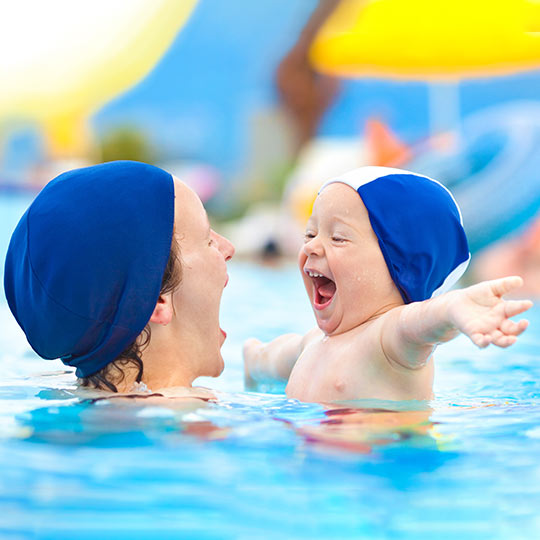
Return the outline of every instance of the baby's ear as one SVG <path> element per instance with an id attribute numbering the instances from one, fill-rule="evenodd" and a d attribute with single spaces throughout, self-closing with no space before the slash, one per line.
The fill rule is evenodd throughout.
<path id="1" fill-rule="evenodd" d="M 174 312 L 172 302 L 172 297 L 170 294 L 160 295 L 157 302 L 149 321 L 155 324 L 159 324 L 164 326 L 171 322 Z"/>

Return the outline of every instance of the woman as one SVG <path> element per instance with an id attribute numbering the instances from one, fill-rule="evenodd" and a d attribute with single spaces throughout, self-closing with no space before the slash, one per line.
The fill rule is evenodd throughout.
<path id="1" fill-rule="evenodd" d="M 232 244 L 211 229 L 201 201 L 189 187 L 159 168 L 138 162 L 118 161 L 66 172 L 50 182 L 40 193 L 23 216 L 12 236 L 6 259 L 4 285 L 9 306 L 34 350 L 45 359 L 61 358 L 65 364 L 74 367 L 82 385 L 119 392 L 190 386 L 198 376 L 219 376 L 224 368 L 220 350 L 226 335 L 219 327 L 219 307 L 222 293 L 228 279 L 226 263 L 235 252 Z"/>

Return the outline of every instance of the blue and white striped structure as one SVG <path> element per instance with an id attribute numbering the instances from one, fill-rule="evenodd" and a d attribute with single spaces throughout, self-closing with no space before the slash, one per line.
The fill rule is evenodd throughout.
<path id="1" fill-rule="evenodd" d="M 399 169 L 370 166 L 356 169 L 325 182 L 319 193 L 329 185 L 337 182 L 347 184 L 359 194 L 368 212 L 370 221 L 391 276 L 405 303 L 425 300 L 448 291 L 464 273 L 470 261 L 470 255 L 460 210 L 450 191 L 440 183 L 428 177 Z"/>

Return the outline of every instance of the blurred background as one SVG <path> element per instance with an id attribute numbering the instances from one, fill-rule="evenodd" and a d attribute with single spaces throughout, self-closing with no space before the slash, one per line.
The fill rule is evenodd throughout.
<path id="1" fill-rule="evenodd" d="M 490 278 L 509 273 L 523 274 L 529 291 L 540 293 L 540 2 L 534 0 L 429 1 L 425 0 L 226 0 L 95 0 L 91 3 L 65 0 L 21 1 L 3 6 L 0 27 L 0 210 L 2 251 L 23 208 L 47 181 L 67 169 L 109 160 L 134 159 L 159 165 L 191 185 L 204 201 L 215 227 L 236 243 L 238 255 L 273 260 L 294 255 L 319 185 L 327 178 L 361 165 L 385 165 L 409 169 L 434 177 L 450 187 L 461 206 L 474 258 L 472 279 Z"/>

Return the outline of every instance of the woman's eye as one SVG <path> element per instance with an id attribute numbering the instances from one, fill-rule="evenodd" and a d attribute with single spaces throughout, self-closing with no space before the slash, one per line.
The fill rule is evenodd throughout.
<path id="1" fill-rule="evenodd" d="M 333 236 L 332 239 L 332 241 L 340 243 L 345 242 L 345 239 L 341 237 Z"/>
<path id="2" fill-rule="evenodd" d="M 304 235 L 304 240 L 307 241 L 308 241 L 314 238 L 315 236 L 315 234 L 311 232 L 306 232 Z"/>

